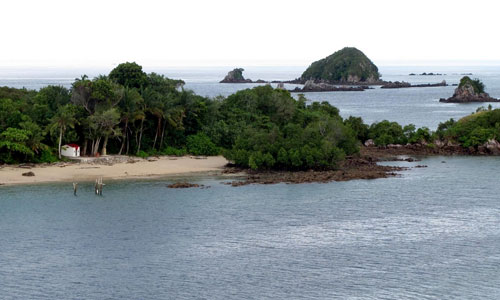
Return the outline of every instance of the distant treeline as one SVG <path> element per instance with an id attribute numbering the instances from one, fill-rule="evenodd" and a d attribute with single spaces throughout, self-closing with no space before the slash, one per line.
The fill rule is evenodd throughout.
<path id="1" fill-rule="evenodd" d="M 367 126 L 360 118 L 350 117 L 344 120 L 337 109 L 326 102 L 309 104 L 301 94 L 297 101 L 287 91 L 266 86 L 243 90 L 227 97 L 205 98 L 183 88 L 184 81 L 170 79 L 154 73 L 146 74 L 138 64 L 128 62 L 119 65 L 108 74 L 91 79 L 86 76 L 76 79 L 70 90 L 60 86 L 48 86 L 38 91 L 0 87 L 0 163 L 36 162 L 53 162 L 60 159 L 61 146 L 67 143 L 76 143 L 82 146 L 81 155 L 91 155 L 121 154 L 142 156 L 157 155 L 215 155 L 222 154 L 237 165 L 257 169 L 332 169 L 348 155 L 356 154 L 361 144 L 371 138 L 376 145 L 415 143 L 425 141 L 431 143 L 437 139 L 447 139 L 455 141 L 466 147 L 479 145 L 492 138 L 498 139 L 500 131 L 500 110 L 484 112 L 469 120 L 456 122 L 451 120 L 441 124 L 436 132 L 410 125 L 404 127 L 394 122 L 384 121 Z"/>

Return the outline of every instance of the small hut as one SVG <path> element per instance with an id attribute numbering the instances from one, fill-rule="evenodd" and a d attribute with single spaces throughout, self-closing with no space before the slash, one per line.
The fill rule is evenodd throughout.
<path id="1" fill-rule="evenodd" d="M 79 157 L 80 155 L 80 146 L 76 144 L 68 144 L 63 146 L 62 145 L 61 154 L 62 156 L 69 157 Z"/>

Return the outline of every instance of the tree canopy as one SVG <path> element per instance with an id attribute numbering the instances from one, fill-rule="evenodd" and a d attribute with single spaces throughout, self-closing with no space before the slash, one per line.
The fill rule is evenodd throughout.
<path id="1" fill-rule="evenodd" d="M 301 77 L 302 80 L 307 80 L 311 79 L 316 80 L 322 80 L 332 82 L 340 82 L 357 81 L 361 82 L 368 81 L 377 81 L 380 77 L 377 66 L 361 51 L 353 47 L 346 47 L 325 58 L 314 62 L 304 71 Z"/>

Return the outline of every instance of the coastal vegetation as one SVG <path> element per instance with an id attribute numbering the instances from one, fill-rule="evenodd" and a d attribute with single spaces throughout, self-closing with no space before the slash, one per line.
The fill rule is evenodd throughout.
<path id="1" fill-rule="evenodd" d="M 474 92 L 478 94 L 486 92 L 485 91 L 485 87 L 483 83 L 478 79 L 472 79 L 468 76 L 463 76 L 465 77 L 462 77 L 458 86 L 459 88 L 463 88 L 469 85 L 473 88 Z"/>
<path id="2" fill-rule="evenodd" d="M 440 102 L 455 103 L 480 102 L 500 102 L 500 99 L 493 98 L 489 96 L 489 94 L 485 92 L 485 85 L 478 79 L 472 79 L 467 76 L 462 77 L 458 86 L 455 90 L 453 95 L 449 98 L 445 99 L 445 98 L 440 99 Z"/>
<path id="3" fill-rule="evenodd" d="M 301 77 L 302 81 L 310 80 L 330 82 L 336 83 L 341 82 L 347 83 L 348 82 L 354 83 L 361 82 L 370 83 L 378 81 L 380 77 L 377 66 L 361 51 L 353 47 L 346 47 L 325 58 L 314 62 L 304 71 Z"/>
<path id="4" fill-rule="evenodd" d="M 273 88 L 268 85 L 240 91 L 227 97 L 206 98 L 183 88 L 183 81 L 170 79 L 155 73 L 146 74 L 138 64 L 128 62 L 119 65 L 108 74 L 91 79 L 85 76 L 76 79 L 69 90 L 60 86 L 47 86 L 38 91 L 0 87 L 0 163 L 41 162 L 54 162 L 63 158 L 60 154 L 62 145 L 66 143 L 75 143 L 81 145 L 81 155 L 94 156 L 112 154 L 146 156 L 157 155 L 223 155 L 236 166 L 260 170 L 264 169 L 281 170 L 334 170 L 348 157 L 356 156 L 363 144 L 385 147 L 393 145 L 417 144 L 432 147 L 445 144 L 451 144 L 466 148 L 478 149 L 500 138 L 500 110 L 484 109 L 458 121 L 450 120 L 440 124 L 436 131 L 411 125 L 404 126 L 386 120 L 369 125 L 358 117 L 341 118 L 338 109 L 325 102 L 307 102 L 302 94 L 295 99 L 287 90 Z M 477 84 L 478 90 L 485 87 Z"/>

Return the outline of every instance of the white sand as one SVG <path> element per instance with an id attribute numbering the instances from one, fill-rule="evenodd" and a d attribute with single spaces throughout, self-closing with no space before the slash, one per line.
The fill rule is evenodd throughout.
<path id="1" fill-rule="evenodd" d="M 123 179 L 153 177 L 169 175 L 185 174 L 198 172 L 221 171 L 228 161 L 220 156 L 203 159 L 197 159 L 193 157 L 162 157 L 150 159 L 151 161 L 135 158 L 136 162 L 132 163 L 123 162 L 110 165 L 104 165 L 85 163 L 73 163 L 63 164 L 63 166 L 51 165 L 46 166 L 38 165 L 30 169 L 26 169 L 15 166 L 5 166 L 0 169 L 0 184 L 8 185 L 19 184 L 26 184 L 48 182 L 72 182 L 93 181 L 100 176 L 104 179 Z M 35 176 L 22 176 L 22 173 L 30 172 L 34 172 Z"/>

